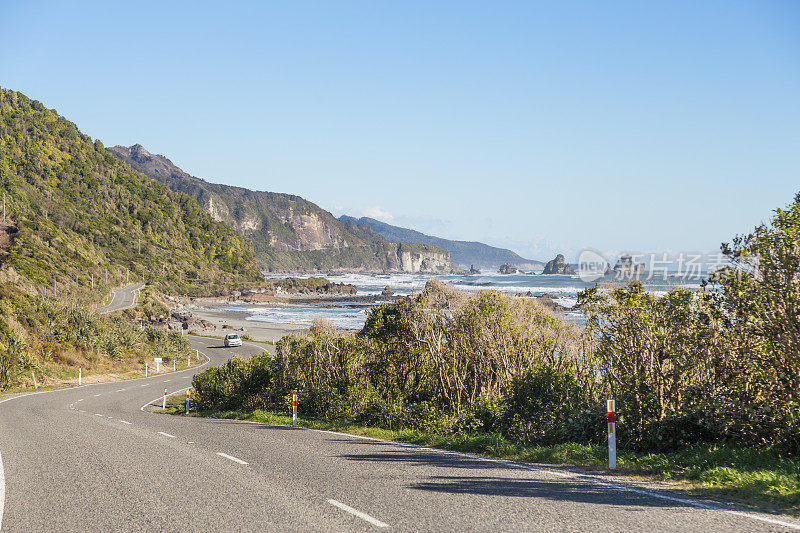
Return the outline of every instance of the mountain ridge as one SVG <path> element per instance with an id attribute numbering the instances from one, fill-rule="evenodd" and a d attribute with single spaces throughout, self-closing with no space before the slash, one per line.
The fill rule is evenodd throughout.
<path id="1" fill-rule="evenodd" d="M 212 183 L 188 174 L 163 155 L 152 154 L 138 143 L 130 147 L 114 146 L 107 149 L 112 155 L 151 177 L 172 190 L 185 193 L 195 198 L 214 219 L 226 223 L 252 240 L 257 258 L 264 269 L 273 272 L 324 271 L 421 272 L 444 273 L 456 271 L 446 251 L 433 245 L 389 241 L 375 231 L 368 225 L 339 220 L 319 206 L 296 195 L 253 190 L 219 183 Z"/>
<path id="2" fill-rule="evenodd" d="M 394 225 L 369 217 L 356 218 L 346 215 L 341 215 L 338 220 L 349 220 L 357 224 L 367 224 L 375 231 L 386 239 L 421 244 L 427 244 L 437 246 L 449 252 L 452 262 L 467 269 L 472 265 L 481 268 L 497 267 L 504 264 L 509 264 L 517 266 L 544 266 L 542 261 L 526 259 L 510 250 L 496 247 L 475 241 L 463 241 L 446 239 L 425 234 L 415 230 Z"/>

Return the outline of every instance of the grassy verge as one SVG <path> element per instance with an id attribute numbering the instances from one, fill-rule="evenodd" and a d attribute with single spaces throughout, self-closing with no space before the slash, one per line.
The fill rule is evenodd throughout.
<path id="1" fill-rule="evenodd" d="M 96 383 L 133 380 L 146 377 L 143 365 L 133 358 L 117 361 L 97 356 L 90 359 L 84 359 L 69 365 L 49 361 L 43 362 L 35 372 L 38 385 L 38 389 L 34 389 L 33 379 L 28 371 L 16 380 L 16 385 L 0 390 L 0 397 L 12 394 L 49 390 L 53 390 L 77 386 L 78 382 L 78 366 L 82 366 L 82 384 L 91 384 Z M 190 365 L 184 360 L 176 361 L 175 370 L 177 372 L 202 365 L 203 360 L 197 361 L 192 354 Z M 147 377 L 166 376 L 174 372 L 172 364 L 162 365 L 162 371 L 156 375 L 153 371 L 153 363 L 149 362 L 150 368 Z"/>
<path id="2" fill-rule="evenodd" d="M 692 446 L 678 453 L 641 453 L 625 451 L 618 451 L 618 467 L 614 475 L 635 476 L 646 480 L 675 482 L 672 487 L 700 497 L 720 499 L 764 511 L 800 516 L 800 461 L 795 459 L 780 459 L 770 450 L 716 444 Z M 335 431 L 467 453 L 520 461 L 577 466 L 585 469 L 607 472 L 607 448 L 603 446 L 591 446 L 569 443 L 552 446 L 522 446 L 514 444 L 500 435 L 483 433 L 450 435 L 431 434 L 416 430 L 391 430 L 299 416 L 298 425 L 309 428 Z M 291 415 L 256 410 L 252 412 L 230 411 L 193 413 L 189 416 L 244 420 L 277 425 L 292 425 Z M 176 415 L 184 415 L 184 399 L 175 397 L 169 403 L 165 412 Z"/>

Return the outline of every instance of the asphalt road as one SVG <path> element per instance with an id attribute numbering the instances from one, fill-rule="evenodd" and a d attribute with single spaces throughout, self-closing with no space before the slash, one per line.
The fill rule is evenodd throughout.
<path id="1" fill-rule="evenodd" d="M 599 476 L 582 476 L 563 469 L 520 465 L 327 432 L 229 421 L 159 415 L 147 411 L 147 404 L 159 400 L 165 388 L 171 393 L 188 388 L 194 369 L 124 382 L 91 385 L 0 400 L 0 519 L 3 531 L 371 531 L 385 529 L 407 531 L 777 531 L 800 529 L 800 522 L 780 517 L 703 507 L 704 503 L 620 485 Z M 261 349 L 254 345 L 228 349 L 220 346 L 220 341 L 190 337 L 192 344 L 217 365 L 233 354 L 245 356 Z"/>
<path id="2" fill-rule="evenodd" d="M 106 314 L 112 312 L 126 309 L 135 306 L 139 290 L 144 287 L 144 283 L 133 283 L 112 292 L 112 299 L 108 305 L 98 308 L 97 311 L 100 314 Z"/>

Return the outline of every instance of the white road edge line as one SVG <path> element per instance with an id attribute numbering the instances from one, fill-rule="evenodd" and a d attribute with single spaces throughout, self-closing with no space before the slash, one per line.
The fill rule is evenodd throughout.
<path id="1" fill-rule="evenodd" d="M 147 403 L 140 407 L 140 411 L 145 412 L 145 408 L 164 398 L 164 394 L 152 400 L 147 402 Z M 187 387 L 182 389 L 171 392 L 166 395 L 168 397 L 173 396 L 177 394 L 186 391 L 192 387 Z"/>
<path id="2" fill-rule="evenodd" d="M 176 436 L 163 432 L 159 431 L 158 434 L 159 434 L 166 437 L 172 438 L 176 438 Z"/>
<path id="3" fill-rule="evenodd" d="M 389 527 L 387 524 L 351 507 L 336 500 L 331 499 L 327 499 L 326 502 L 337 507 L 342 510 L 366 521 L 379 528 L 384 528 Z"/>
<path id="4" fill-rule="evenodd" d="M 269 355 L 268 351 L 263 347 L 253 343 L 245 341 L 244 344 L 246 344 L 257 348 L 263 351 L 263 354 Z"/>
<path id="5" fill-rule="evenodd" d="M 110 383 L 114 383 L 114 381 L 107 382 L 103 382 L 93 383 L 66 388 L 21 394 L 0 400 L 0 404 L 14 400 L 35 395 L 57 393 L 71 391 L 82 388 L 106 385 Z M 173 375 L 196 370 L 209 364 L 211 360 L 207 355 L 202 352 L 199 352 L 207 359 L 203 364 L 170 373 Z M 151 376 L 153 377 L 141 378 L 136 378 L 124 380 L 119 380 L 116 382 L 129 382 L 145 380 L 154 380 L 159 376 Z M 78 401 L 83 401 L 83 399 L 79 399 Z"/>
<path id="6" fill-rule="evenodd" d="M 4 511 L 5 491 L 5 484 L 4 469 L 2 460 L 2 456 L 0 453 L 0 530 L 2 530 L 2 523 Z"/>
<path id="7" fill-rule="evenodd" d="M 489 458 L 481 456 L 432 448 L 406 443 L 377 438 L 298 426 L 293 429 L 325 433 L 350 438 L 355 440 L 360 439 L 380 442 L 401 447 L 413 448 L 445 455 L 452 455 L 481 461 L 501 464 L 515 468 L 532 471 L 545 473 L 560 477 L 569 478 L 651 497 L 683 504 L 699 508 L 718 511 L 755 520 L 782 526 L 795 530 L 800 531 L 800 523 L 786 522 L 752 512 L 742 511 L 711 503 L 672 496 L 619 483 L 604 481 L 592 475 L 569 472 L 564 472 L 540 466 L 522 464 L 507 460 Z M 241 424 L 270 425 L 259 422 L 237 420 L 236 422 Z"/>
<path id="8" fill-rule="evenodd" d="M 217 452 L 217 455 L 243 465 L 248 465 L 248 463 L 242 460 L 237 458 L 221 452 Z"/>

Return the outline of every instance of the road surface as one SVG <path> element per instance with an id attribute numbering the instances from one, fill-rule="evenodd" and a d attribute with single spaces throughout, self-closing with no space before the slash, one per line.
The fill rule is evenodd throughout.
<path id="1" fill-rule="evenodd" d="M 112 292 L 112 299 L 108 305 L 98 308 L 97 311 L 100 314 L 105 314 L 130 308 L 135 306 L 139 290 L 144 287 L 144 283 L 133 283 Z"/>
<path id="2" fill-rule="evenodd" d="M 158 400 L 166 389 L 171 393 L 189 387 L 193 370 L 122 382 L 91 385 L 0 400 L 0 516 L 3 532 L 49 531 L 577 531 L 788 531 L 800 528 L 800 522 L 764 514 L 734 512 L 702 507 L 703 503 L 622 486 L 601 477 L 580 476 L 563 469 L 519 465 L 328 432 L 209 419 L 177 417 L 148 412 L 147 404 Z M 209 358 L 209 364 L 219 364 L 233 354 L 244 356 L 260 349 L 253 344 L 228 349 L 217 340 L 190 337 L 191 344 Z"/>

